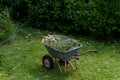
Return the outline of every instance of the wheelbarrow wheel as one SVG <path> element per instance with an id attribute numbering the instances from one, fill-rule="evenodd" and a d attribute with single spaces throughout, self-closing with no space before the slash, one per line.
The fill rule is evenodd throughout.
<path id="1" fill-rule="evenodd" d="M 51 57 L 48 55 L 44 55 L 42 61 L 43 61 L 43 65 L 47 68 L 49 69 L 53 69 L 53 65 L 54 66 L 52 57 Z"/>

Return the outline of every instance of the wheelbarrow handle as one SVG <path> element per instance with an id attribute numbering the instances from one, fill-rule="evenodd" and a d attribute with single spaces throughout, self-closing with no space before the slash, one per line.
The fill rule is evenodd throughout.
<path id="1" fill-rule="evenodd" d="M 77 55 L 80 56 L 90 53 L 95 52 L 95 53 L 99 51 L 96 50 L 87 50 L 89 51 L 82 52 L 79 54 Z"/>

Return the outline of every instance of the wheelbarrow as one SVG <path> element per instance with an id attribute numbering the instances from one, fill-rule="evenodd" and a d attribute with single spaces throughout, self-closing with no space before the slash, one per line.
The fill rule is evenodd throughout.
<path id="1" fill-rule="evenodd" d="M 67 64 L 71 64 L 70 65 L 73 69 L 77 69 L 78 67 L 76 61 L 77 60 L 79 59 L 79 56 L 81 56 L 85 54 L 93 52 L 98 52 L 95 50 L 89 50 L 84 52 L 80 52 L 81 47 L 82 49 L 82 44 L 80 43 L 81 44 L 77 47 L 73 49 L 66 51 L 60 51 L 50 46 L 45 43 L 45 39 L 43 37 L 42 42 L 46 48 L 49 54 L 44 55 L 42 61 L 44 66 L 49 69 L 53 69 L 54 65 L 54 61 L 56 63 L 61 73 L 64 73 L 62 72 L 66 73 L 67 65 Z M 62 35 L 57 35 L 60 37 L 64 40 L 67 39 L 69 39 L 69 37 Z M 64 65 L 64 67 L 62 70 L 60 63 L 59 64 L 60 60 Z M 75 68 L 73 65 L 70 60 L 73 59 L 75 60 L 74 66 L 75 64 Z"/>

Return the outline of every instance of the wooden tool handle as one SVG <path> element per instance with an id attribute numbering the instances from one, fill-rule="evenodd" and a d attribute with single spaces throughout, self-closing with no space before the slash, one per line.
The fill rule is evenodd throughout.
<path id="1" fill-rule="evenodd" d="M 77 55 L 80 56 L 93 52 L 97 52 L 97 50 L 87 50 L 89 51 L 82 52 L 79 54 Z"/>

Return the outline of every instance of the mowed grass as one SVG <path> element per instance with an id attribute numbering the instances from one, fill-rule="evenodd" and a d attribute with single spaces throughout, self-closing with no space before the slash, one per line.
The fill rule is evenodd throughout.
<path id="1" fill-rule="evenodd" d="M 84 55 L 79 57 L 79 59 L 77 62 L 78 66 L 78 70 L 73 70 L 68 63 L 67 68 L 67 73 L 65 74 L 61 74 L 55 63 L 55 65 L 54 69 L 50 70 L 45 68 L 42 63 L 42 57 L 46 54 L 48 54 L 47 50 L 41 42 L 42 36 L 49 34 L 53 33 L 52 32 L 46 31 L 33 30 L 29 30 L 27 35 L 21 35 L 17 37 L 15 41 L 10 44 L 7 44 L 1 47 L 0 48 L 0 80 L 120 80 L 120 47 L 119 42 L 110 43 L 100 42 L 87 38 L 86 38 L 79 36 L 73 35 L 75 36 L 70 35 L 66 35 L 68 36 L 77 39 L 79 39 L 83 46 L 81 49 L 81 52 L 88 50 L 94 49 L 98 50 L 98 53 L 93 53 Z"/>

